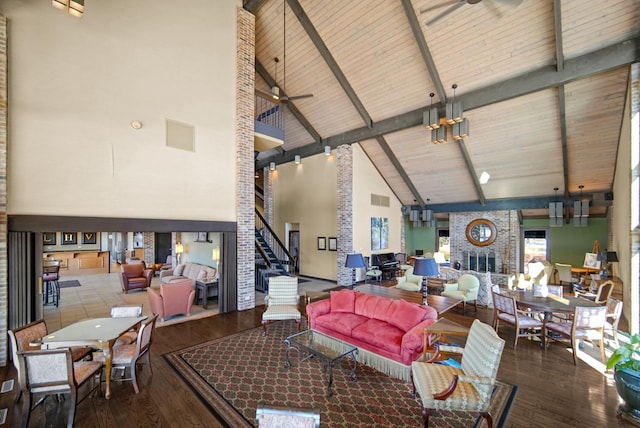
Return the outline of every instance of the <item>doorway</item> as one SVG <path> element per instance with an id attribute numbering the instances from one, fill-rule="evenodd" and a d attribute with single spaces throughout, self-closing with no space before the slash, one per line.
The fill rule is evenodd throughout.
<path id="1" fill-rule="evenodd" d="M 527 272 L 527 267 L 529 263 L 548 260 L 548 229 L 525 229 L 523 232 L 523 241 L 522 245 L 523 251 L 523 266 L 521 266 L 521 272 Z"/>
<path id="2" fill-rule="evenodd" d="M 167 259 L 172 253 L 172 233 L 155 233 L 155 240 L 154 263 L 165 263 Z"/>
<path id="3" fill-rule="evenodd" d="M 290 230 L 288 237 L 288 250 L 294 259 L 293 264 L 293 274 L 299 274 L 300 246 L 300 232 L 297 230 Z"/>

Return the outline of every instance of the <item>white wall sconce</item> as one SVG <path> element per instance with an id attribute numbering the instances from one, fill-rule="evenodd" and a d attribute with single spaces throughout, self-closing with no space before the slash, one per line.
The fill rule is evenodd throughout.
<path id="1" fill-rule="evenodd" d="M 270 162 L 270 163 L 269 167 L 270 171 L 274 171 L 276 169 L 276 165 L 275 162 Z"/>
<path id="2" fill-rule="evenodd" d="M 324 147 L 324 152 L 326 156 L 329 156 L 331 153 L 331 147 L 328 145 Z"/>
<path id="3" fill-rule="evenodd" d="M 301 161 L 300 155 L 295 155 L 295 164 L 298 165 L 302 162 Z"/>

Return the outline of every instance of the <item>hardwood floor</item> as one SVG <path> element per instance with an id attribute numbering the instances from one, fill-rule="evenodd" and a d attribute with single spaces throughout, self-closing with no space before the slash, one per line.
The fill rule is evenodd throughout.
<path id="1" fill-rule="evenodd" d="M 128 382 L 113 384 L 113 397 L 109 400 L 99 397 L 89 397 L 77 406 L 76 427 L 215 427 L 224 426 L 208 409 L 161 357 L 164 353 L 255 327 L 260 325 L 262 307 L 252 310 L 223 314 L 157 329 L 151 352 L 152 376 L 146 366 L 141 372 L 139 379 L 140 393 L 136 395 Z M 603 374 L 583 361 L 573 366 L 571 354 L 560 344 L 552 344 L 545 352 L 537 342 L 521 339 L 516 350 L 513 349 L 513 328 L 501 327 L 500 334 L 507 342 L 502 358 L 498 378 L 519 385 L 519 390 L 508 420 L 509 427 L 545 427 L 552 426 L 609 427 L 626 425 L 616 417 L 618 399 L 612 377 Z M 65 421 L 67 405 L 62 413 L 56 400 L 47 399 L 46 413 L 41 405 L 34 411 L 29 427 L 62 426 Z M 0 395 L 0 408 L 9 407 L 7 426 L 20 426 L 20 405 L 13 406 L 15 391 Z M 472 312 L 464 317 L 453 310 L 444 314 L 447 318 L 465 325 L 470 325 L 476 315 Z M 491 323 L 492 310 L 479 309 L 477 315 L 480 320 Z M 0 369 L 0 379 L 14 377 L 13 365 Z"/>

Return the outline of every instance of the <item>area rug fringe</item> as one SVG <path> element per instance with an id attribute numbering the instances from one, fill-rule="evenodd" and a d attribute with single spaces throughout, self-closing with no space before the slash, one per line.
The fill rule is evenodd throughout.
<path id="1" fill-rule="evenodd" d="M 411 367 L 361 348 L 358 347 L 357 362 L 369 366 L 387 375 L 407 382 L 411 382 Z M 323 345 L 337 352 L 342 352 L 342 347 L 334 340 L 325 340 L 323 336 L 318 335 L 316 340 Z"/>

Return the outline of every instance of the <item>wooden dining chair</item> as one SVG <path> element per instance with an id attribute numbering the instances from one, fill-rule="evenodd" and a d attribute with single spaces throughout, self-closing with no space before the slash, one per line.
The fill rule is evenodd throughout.
<path id="1" fill-rule="evenodd" d="M 588 291 L 583 291 L 575 290 L 575 297 L 577 297 L 593 301 L 599 304 L 605 304 L 611 295 L 615 285 L 612 280 L 607 280 L 599 285 L 595 293 Z"/>
<path id="2" fill-rule="evenodd" d="M 615 343 L 615 348 L 619 347 L 618 335 L 617 334 L 618 330 L 618 326 L 622 313 L 623 307 L 623 303 L 622 301 L 612 297 L 607 300 L 606 309 L 607 307 L 606 315 L 605 328 L 605 332 L 610 331 Z"/>
<path id="3" fill-rule="evenodd" d="M 150 373 L 152 373 L 152 369 L 149 356 L 150 348 L 153 342 L 155 327 L 158 315 L 154 315 L 143 322 L 138 332 L 136 342 L 129 344 L 118 346 L 113 349 L 112 369 L 111 373 L 106 373 L 105 376 L 111 376 L 111 381 L 131 381 L 136 394 L 140 393 L 137 381 L 137 366 L 143 359 L 145 364 L 149 367 Z M 93 360 L 105 364 L 104 352 L 93 352 Z M 122 371 L 122 377 L 115 377 L 116 371 Z M 129 376 L 125 377 L 128 370 Z"/>
<path id="4" fill-rule="evenodd" d="M 31 403 L 36 396 L 43 396 L 65 394 L 70 394 L 70 402 L 67 428 L 73 428 L 77 404 L 96 390 L 100 395 L 101 389 L 100 375 L 102 368 L 102 364 L 95 361 L 84 361 L 74 362 L 69 348 L 56 349 L 18 352 L 20 368 L 22 393 L 26 398 L 22 408 L 22 422 L 24 427 L 28 427 L 31 410 L 44 401 L 40 399 L 32 409 Z M 84 396 L 79 396 L 79 389 L 86 384 L 90 384 L 90 388 Z"/>
<path id="5" fill-rule="evenodd" d="M 519 337 L 541 337 L 543 330 L 544 321 L 534 317 L 535 313 L 528 312 L 518 309 L 515 297 L 509 297 L 493 291 L 494 314 L 493 327 L 497 333 L 500 325 L 500 321 L 515 326 L 514 350 L 516 348 Z"/>
<path id="6" fill-rule="evenodd" d="M 573 320 L 567 321 L 547 321 L 544 325 L 544 332 L 543 336 L 545 350 L 550 340 L 561 341 L 568 341 L 572 350 L 574 365 L 577 364 L 576 350 L 578 345 L 577 340 L 587 340 L 593 343 L 598 342 L 600 350 L 602 362 L 606 361 L 604 349 L 604 331 L 607 308 L 606 306 L 577 306 L 574 311 Z M 550 332 L 555 334 L 550 335 Z"/>
<path id="7" fill-rule="evenodd" d="M 143 303 L 138 305 L 117 305 L 112 307 L 110 311 L 110 315 L 112 318 L 121 317 L 141 317 L 143 312 Z M 137 337 L 137 330 L 133 330 L 126 332 L 119 337 L 114 345 L 117 346 L 125 344 L 129 344 L 135 342 Z"/>

